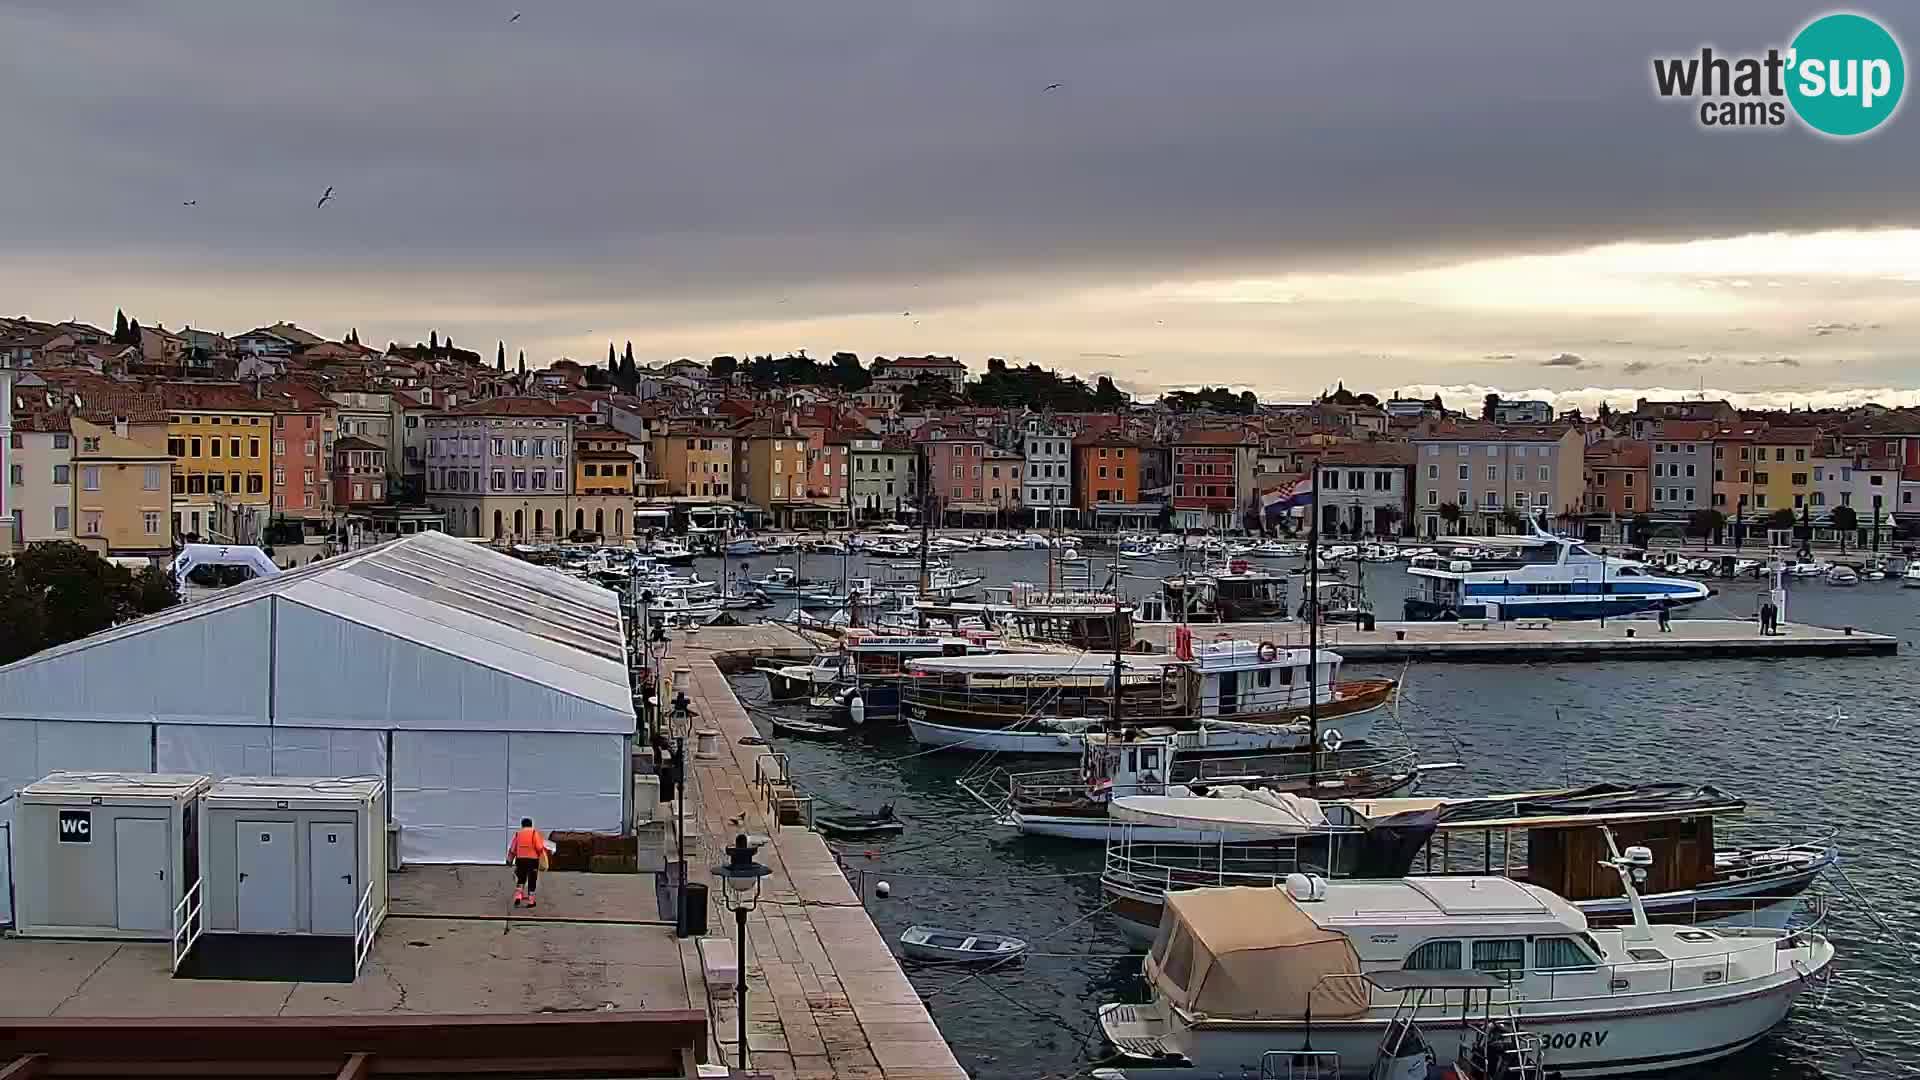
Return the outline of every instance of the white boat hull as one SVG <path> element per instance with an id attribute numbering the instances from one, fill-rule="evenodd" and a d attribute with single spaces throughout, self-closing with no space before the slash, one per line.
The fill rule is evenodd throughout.
<path id="1" fill-rule="evenodd" d="M 1570 1078 L 1632 1075 L 1674 1070 L 1729 1056 L 1758 1041 L 1781 1022 L 1809 979 L 1789 970 L 1759 986 L 1715 994 L 1707 991 L 1646 995 L 1660 1000 L 1603 1008 L 1564 1011 L 1573 1003 L 1531 1002 L 1520 1005 L 1520 1024 L 1540 1037 L 1546 1073 Z M 1187 1057 L 1191 1064 L 1180 1069 L 1148 1067 L 1146 1062 L 1121 1066 L 1125 1077 L 1178 1076 L 1193 1080 L 1258 1077 L 1262 1055 L 1269 1051 L 1302 1049 L 1308 1042 L 1308 1027 L 1301 1022 L 1273 1022 L 1173 1031 L 1161 1037 L 1162 1045 Z M 1311 1047 L 1338 1052 L 1344 1077 L 1368 1077 L 1392 1009 L 1375 1008 L 1366 1019 L 1314 1023 L 1311 1028 Z M 1457 1007 L 1450 1020 L 1443 1012 L 1422 1010 L 1420 1027 L 1439 1047 L 1449 1051 L 1460 1030 Z M 1107 1006 L 1099 1011 L 1110 1037 L 1128 1027 L 1114 1022 L 1128 1006 Z"/>
<path id="2" fill-rule="evenodd" d="M 974 728 L 939 724 L 909 717 L 908 726 L 915 741 L 924 746 L 968 751 L 1031 755 L 1082 754 L 1085 741 L 1082 732 L 1032 727 L 1015 730 Z M 1183 754 L 1245 754 L 1304 750 L 1309 742 L 1304 724 L 1236 727 L 1203 726 L 1178 733 L 1177 751 Z M 1363 742 L 1370 736 L 1372 719 L 1371 710 L 1346 714 L 1323 723 L 1321 731 L 1339 730 L 1341 744 Z"/>

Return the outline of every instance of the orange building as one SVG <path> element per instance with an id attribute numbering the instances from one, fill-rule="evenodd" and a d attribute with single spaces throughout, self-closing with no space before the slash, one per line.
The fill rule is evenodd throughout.
<path id="1" fill-rule="evenodd" d="M 1113 508 L 1138 504 L 1140 496 L 1140 447 L 1137 442 L 1118 432 L 1110 431 L 1077 437 L 1073 443 L 1075 505 L 1084 515 L 1096 513 L 1101 507 Z"/>

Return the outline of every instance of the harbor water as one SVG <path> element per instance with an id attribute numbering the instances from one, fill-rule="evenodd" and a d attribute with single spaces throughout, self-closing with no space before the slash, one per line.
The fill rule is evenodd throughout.
<path id="1" fill-rule="evenodd" d="M 1677 1075 L 1717 1079 L 1920 1076 L 1920 996 L 1913 991 L 1920 946 L 1920 785 L 1909 740 L 1920 726 L 1920 593 L 1890 580 L 1836 588 L 1816 579 L 1790 585 L 1789 619 L 1880 632 L 1902 640 L 1899 656 L 1867 658 L 1412 665 L 1398 718 L 1426 762 L 1459 761 L 1465 768 L 1428 778 L 1422 793 L 1460 796 L 1602 781 L 1711 783 L 1748 801 L 1747 821 L 1838 828 L 1844 877 L 1830 875 L 1825 887 L 1838 896 L 1828 927 L 1840 955 L 1828 998 L 1805 997 L 1774 1035 L 1737 1056 Z M 907 964 L 907 972 L 963 1064 L 975 1077 L 1012 1080 L 1083 1075 L 1104 1053 L 1094 1009 L 1107 1001 L 1143 999 L 1138 959 L 1102 910 L 1099 845 L 1023 837 L 992 825 L 988 812 L 954 783 L 970 770 L 1051 768 L 1063 763 L 923 751 L 899 728 L 864 731 L 835 743 L 772 737 L 773 748 L 790 754 L 795 777 L 823 808 L 873 809 L 890 802 L 909 827 L 899 838 L 833 844 L 889 941 L 911 924 L 1011 933 L 1033 943 L 1032 957 L 986 973 Z M 986 573 L 986 584 L 1047 581 L 1045 551 L 961 553 L 954 562 Z M 1757 609 L 1758 582 L 1714 582 L 1718 593 L 1680 617 L 1750 618 Z M 1408 578 L 1396 563 L 1360 566 L 1380 617 L 1397 619 Z M 1136 595 L 1175 564 L 1136 558 L 1123 567 L 1123 588 Z M 839 581 L 841 556 L 804 556 L 797 563 L 804 576 Z M 767 709 L 764 679 L 744 674 L 734 679 L 743 703 Z M 1402 677 L 1402 667 L 1355 665 L 1347 674 Z M 750 561 L 756 574 L 796 559 L 764 556 Z M 700 576 L 716 577 L 719 563 L 702 559 Z M 1096 555 L 1095 584 L 1105 579 L 1106 557 Z M 857 556 L 847 572 L 866 573 Z"/>

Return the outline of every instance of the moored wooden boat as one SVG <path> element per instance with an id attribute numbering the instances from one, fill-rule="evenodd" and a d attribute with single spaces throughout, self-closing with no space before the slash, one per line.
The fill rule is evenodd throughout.
<path id="1" fill-rule="evenodd" d="M 914 925 L 903 932 L 899 938 L 903 954 L 911 958 L 924 961 L 955 963 L 987 963 L 1010 960 L 1027 952 L 1030 946 L 1023 940 L 1012 936 L 973 931 L 957 931 Z"/>

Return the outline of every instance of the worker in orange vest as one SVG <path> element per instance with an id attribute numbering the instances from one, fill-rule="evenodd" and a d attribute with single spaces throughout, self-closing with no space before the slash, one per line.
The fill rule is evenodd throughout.
<path id="1" fill-rule="evenodd" d="M 545 837 L 534 827 L 532 818 L 523 818 L 508 846 L 508 858 L 514 868 L 516 887 L 514 898 L 514 907 L 524 903 L 529 907 L 537 906 L 536 891 L 541 861 L 547 850 Z"/>

